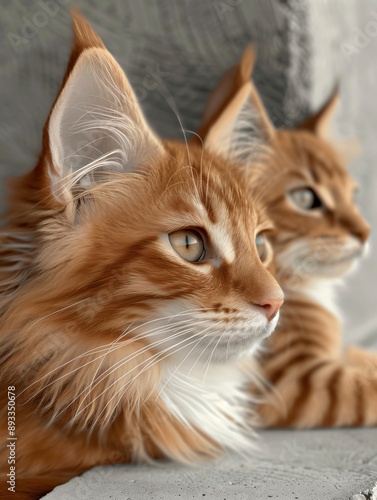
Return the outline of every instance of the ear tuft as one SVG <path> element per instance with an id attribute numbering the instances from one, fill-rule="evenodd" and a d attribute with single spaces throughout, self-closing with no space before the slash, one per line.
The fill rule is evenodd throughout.
<path id="1" fill-rule="evenodd" d="M 335 114 L 339 104 L 340 99 L 339 90 L 339 85 L 337 84 L 334 89 L 330 96 L 318 112 L 308 117 L 306 121 L 297 127 L 298 130 L 305 130 L 315 134 L 324 139 L 328 139 L 331 134 L 330 132 L 332 123 L 334 119 Z"/>
<path id="2" fill-rule="evenodd" d="M 256 59 L 256 53 L 257 55 L 256 49 L 254 45 L 250 43 L 245 49 L 240 62 L 238 66 L 238 77 L 240 85 L 249 81 L 250 81 L 253 71 Z"/>
<path id="3" fill-rule="evenodd" d="M 105 45 L 97 34 L 92 28 L 76 7 L 71 7 L 70 11 L 72 16 L 72 20 L 73 38 L 71 54 L 63 82 L 60 92 L 64 86 L 79 57 L 86 49 L 95 48 L 101 48 L 105 49 Z"/>
<path id="4" fill-rule="evenodd" d="M 71 11 L 73 24 L 74 46 L 77 50 L 81 52 L 88 48 L 105 48 L 105 47 L 101 39 L 88 23 L 78 10 L 78 9 L 72 6 Z"/>

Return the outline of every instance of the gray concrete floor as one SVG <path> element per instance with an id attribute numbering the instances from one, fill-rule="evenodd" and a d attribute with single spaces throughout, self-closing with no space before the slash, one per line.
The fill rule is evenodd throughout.
<path id="1" fill-rule="evenodd" d="M 142 500 L 146 499 L 157 500 L 215 499 L 220 500 L 269 500 L 358 500 L 364 498 L 353 495 L 372 487 L 377 480 L 377 429 L 350 429 L 310 431 L 265 431 L 261 433 L 260 449 L 253 458 L 247 460 L 234 457 L 229 457 L 215 464 L 209 464 L 193 469 L 182 467 L 169 463 L 156 466 L 144 465 L 126 466 L 98 467 L 58 488 L 43 498 L 47 500 Z"/>

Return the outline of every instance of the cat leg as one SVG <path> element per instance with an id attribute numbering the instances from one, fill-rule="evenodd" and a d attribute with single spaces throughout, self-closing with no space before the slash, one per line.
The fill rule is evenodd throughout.
<path id="1" fill-rule="evenodd" d="M 341 359 L 335 359 L 315 357 L 307 357 L 303 354 L 300 364 L 300 376 L 292 369 L 292 365 L 280 375 L 266 395 L 266 401 L 258 408 L 263 427 L 304 428 L 336 427 L 343 426 L 366 426 L 377 425 L 377 371 L 369 363 L 370 356 L 366 357 L 364 365 L 357 365 L 347 364 Z"/>
<path id="2" fill-rule="evenodd" d="M 344 356 L 347 362 L 353 365 L 366 367 L 370 367 L 370 369 L 374 369 L 377 374 L 377 351 L 369 351 L 364 349 L 357 346 L 347 346 L 344 351 Z"/>

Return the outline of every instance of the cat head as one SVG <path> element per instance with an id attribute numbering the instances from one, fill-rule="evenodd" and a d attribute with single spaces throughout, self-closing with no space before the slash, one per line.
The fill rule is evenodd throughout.
<path id="1" fill-rule="evenodd" d="M 275 225 L 276 232 L 271 236 L 278 268 L 279 280 L 290 279 L 293 274 L 303 279 L 317 277 L 331 278 L 342 276 L 361 253 L 369 233 L 369 227 L 358 211 L 354 198 L 356 186 L 346 169 L 342 157 L 328 141 L 328 131 L 338 100 L 338 94 L 334 93 L 318 113 L 311 117 L 301 126 L 291 130 L 279 130 L 274 128 L 255 86 L 250 79 L 254 63 L 254 49 L 249 45 L 242 58 L 240 64 L 226 74 L 210 97 L 199 133 L 205 140 L 207 146 L 228 155 L 239 157 L 248 172 L 253 193 L 258 194 L 269 208 L 268 212 Z M 245 147 L 233 151 L 232 142 L 241 137 Z M 219 130 L 223 135 L 223 141 L 216 142 Z"/>
<path id="2" fill-rule="evenodd" d="M 251 352 L 257 342 L 274 330 L 283 296 L 280 288 L 266 268 L 270 254 L 262 236 L 271 224 L 260 204 L 247 199 L 240 170 L 221 158 L 197 146 L 160 140 L 147 124 L 126 76 L 95 33 L 79 15 L 74 15 L 74 46 L 63 85 L 53 106 L 44 131 L 43 149 L 38 166 L 18 184 L 23 198 L 23 213 L 16 206 L 12 223 L 28 224 L 34 236 L 36 249 L 27 280 L 16 289 L 6 313 L 15 329 L 19 320 L 28 331 L 23 340 L 46 346 L 54 333 L 69 328 L 70 342 L 67 357 L 80 350 L 117 344 L 103 359 L 102 371 L 115 364 L 122 368 L 121 360 L 133 349 L 149 357 L 151 365 L 163 360 L 188 358 L 202 361 L 227 362 Z"/>

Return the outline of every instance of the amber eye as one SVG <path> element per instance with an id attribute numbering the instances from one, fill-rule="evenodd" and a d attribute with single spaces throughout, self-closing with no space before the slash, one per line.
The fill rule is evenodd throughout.
<path id="1" fill-rule="evenodd" d="M 259 233 L 256 237 L 255 241 L 258 254 L 262 263 L 266 261 L 268 256 L 269 250 L 268 244 L 266 239 L 264 235 Z"/>
<path id="2" fill-rule="evenodd" d="M 289 195 L 291 199 L 295 204 L 299 208 L 305 210 L 311 210 L 319 208 L 323 206 L 321 199 L 319 198 L 314 190 L 310 188 L 301 188 L 290 191 Z"/>
<path id="3" fill-rule="evenodd" d="M 169 240 L 171 245 L 176 252 L 184 259 L 190 262 L 198 262 L 204 259 L 205 255 L 205 248 L 204 241 L 200 233 L 196 231 L 192 230 L 180 230 L 169 234 Z"/>

